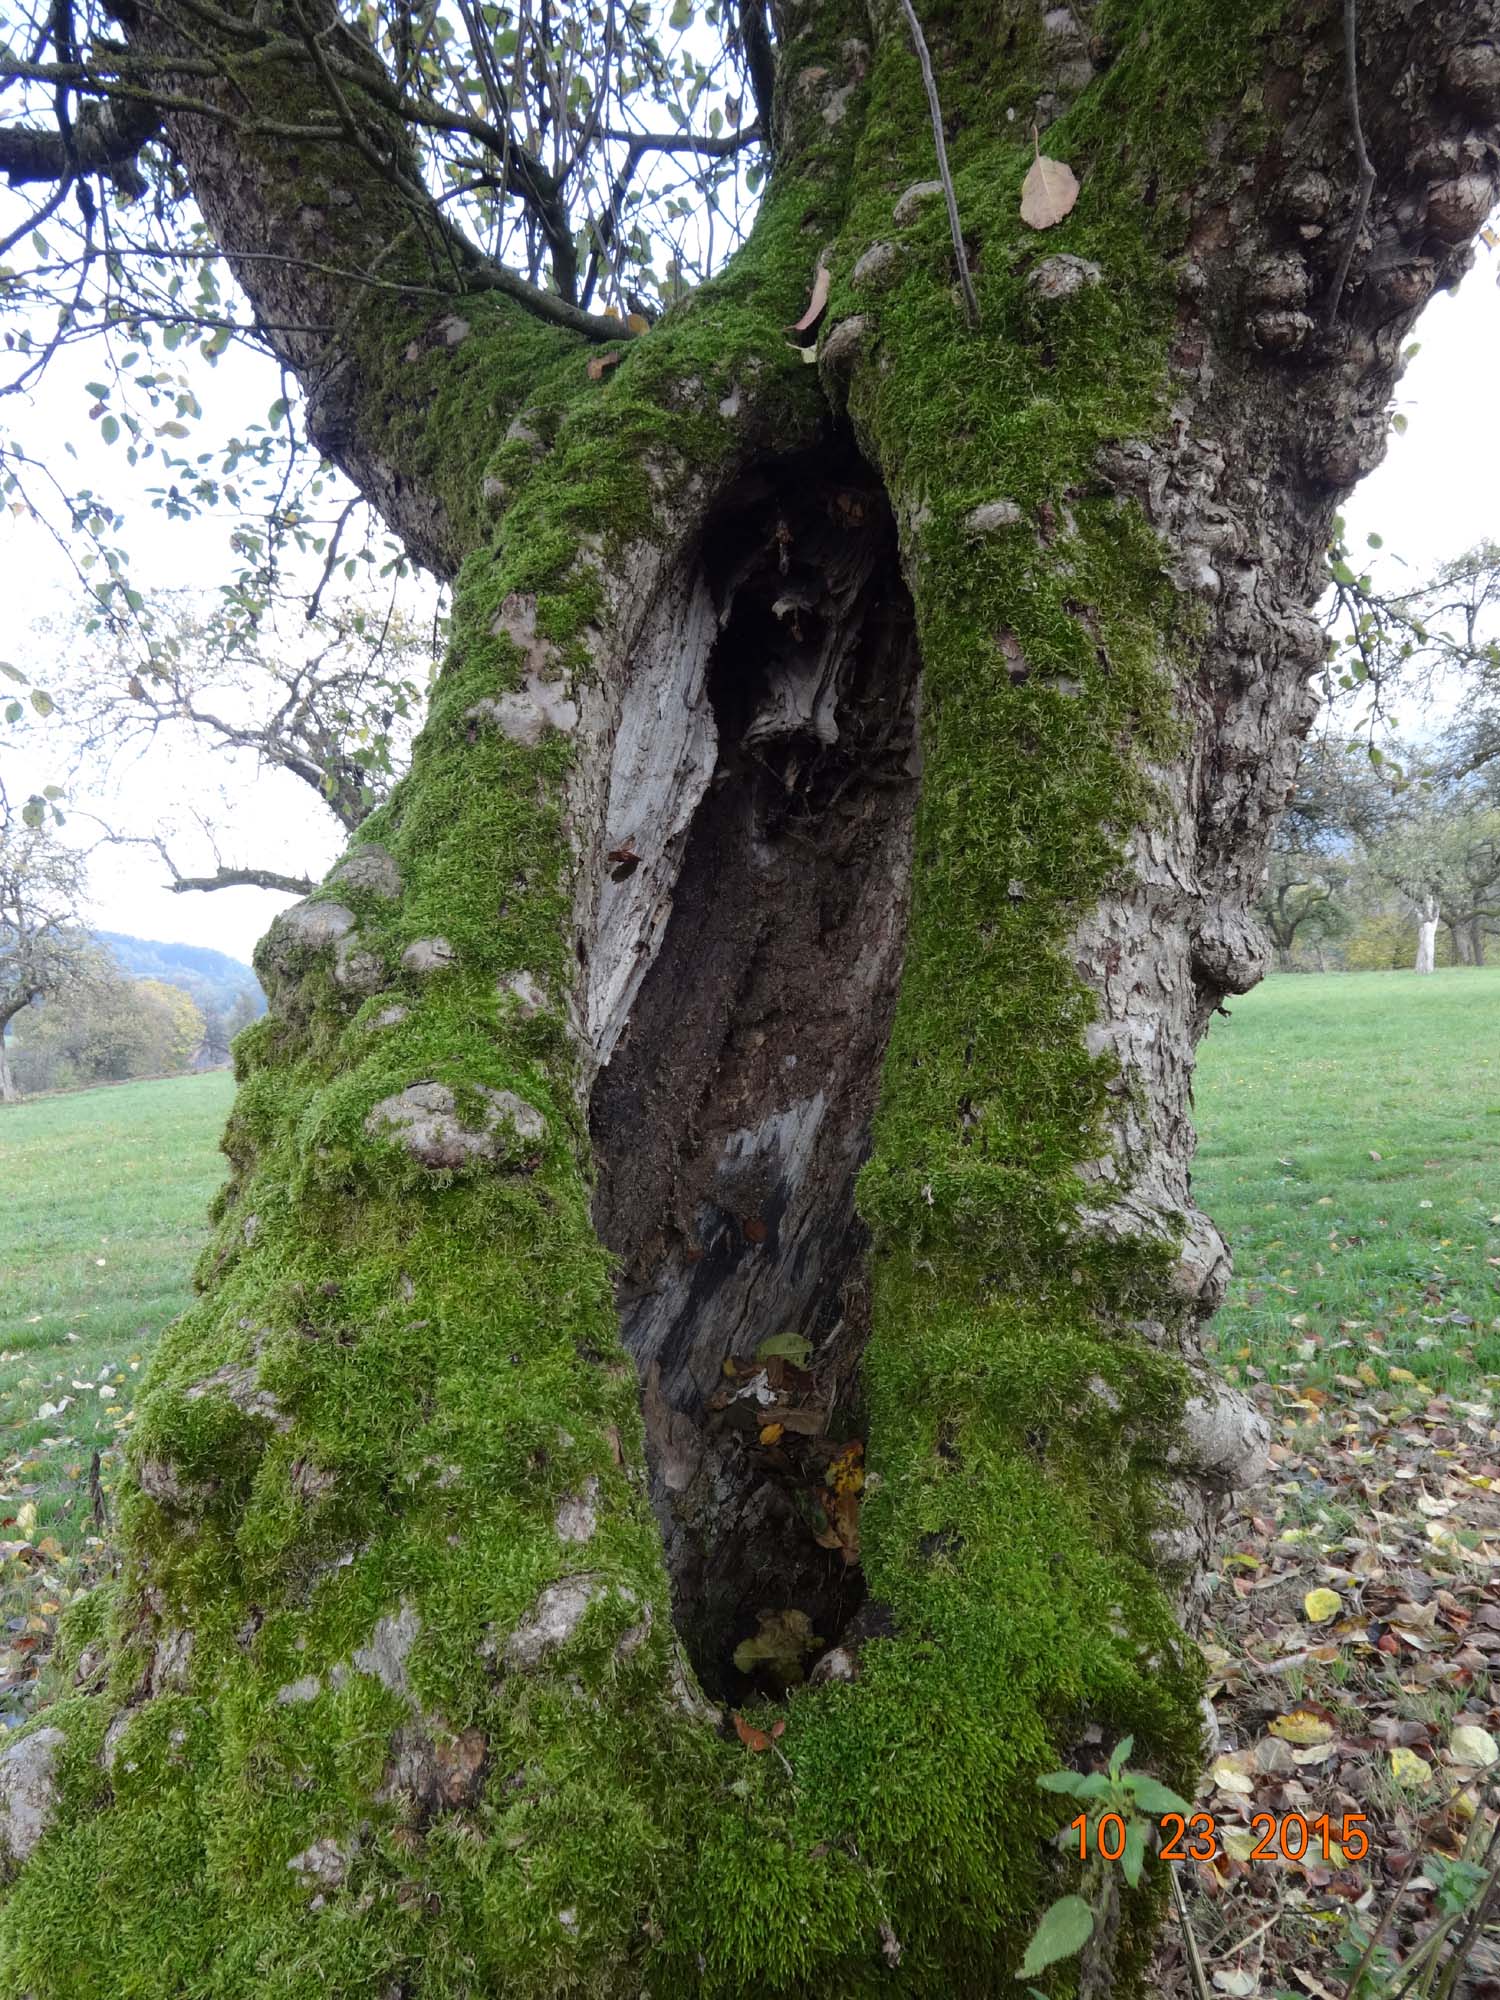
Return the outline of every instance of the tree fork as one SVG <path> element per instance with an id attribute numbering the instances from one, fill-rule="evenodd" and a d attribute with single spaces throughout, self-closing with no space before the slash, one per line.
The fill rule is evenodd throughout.
<path id="1" fill-rule="evenodd" d="M 34 1994 L 477 1994 L 1007 1991 L 1038 1910 L 1061 1886 L 1037 1773 L 1133 1731 L 1138 1761 L 1185 1782 L 1199 1753 L 1198 1672 L 1180 1623 L 1226 1490 L 1255 1467 L 1262 1431 L 1199 1352 L 1228 1259 L 1190 1195 L 1192 1049 L 1217 1005 L 1261 972 L 1249 911 L 1322 654 L 1310 603 L 1335 502 L 1379 456 L 1404 333 L 1435 285 L 1454 281 L 1496 186 L 1495 8 L 1362 6 L 1360 108 L 1377 184 L 1331 329 L 1317 323 L 1357 196 L 1337 7 L 974 8 L 923 9 L 983 321 L 971 331 L 957 296 L 924 96 L 898 11 L 782 10 L 773 181 L 750 243 L 726 272 L 599 371 L 583 340 L 494 301 L 475 312 L 362 293 L 337 412 L 317 435 L 425 547 L 460 557 L 453 645 L 409 776 L 314 898 L 277 922 L 260 955 L 274 1011 L 238 1040 L 232 1167 L 197 1307 L 165 1335 L 142 1398 L 121 1521 L 122 1579 L 71 1620 L 68 1694 L 1 1758 L 4 1837 L 19 1868 L 0 1931 L 5 1990 Z M 812 1474 L 713 1406 L 777 1334 L 802 1334 L 829 1432 L 865 1445 L 859 1569 L 809 1537 L 788 1489 Z M 737 1645 L 762 1609 L 820 1635 L 773 1756 L 746 1749 L 716 1704 L 766 1692 Z M 298 197 L 185 120 L 175 137 L 220 238 Z M 1017 218 L 1033 119 L 1084 184 L 1074 216 L 1046 237 Z M 1132 1990 L 1161 1886 L 1130 1897 L 1084 1988 Z M 329 148 L 322 212 L 379 212 L 363 154 Z M 784 338 L 820 262 L 833 276 L 813 371 Z M 245 265 L 257 303 L 301 325 L 349 309 L 307 299 Z"/>

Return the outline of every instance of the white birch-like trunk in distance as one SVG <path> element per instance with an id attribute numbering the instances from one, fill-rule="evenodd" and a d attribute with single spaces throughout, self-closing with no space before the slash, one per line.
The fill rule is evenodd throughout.
<path id="1" fill-rule="evenodd" d="M 1419 974 L 1431 974 L 1435 968 L 1435 943 L 1439 920 L 1439 912 L 1434 898 L 1428 897 L 1423 903 L 1419 920 L 1418 942 L 1414 969 Z"/>

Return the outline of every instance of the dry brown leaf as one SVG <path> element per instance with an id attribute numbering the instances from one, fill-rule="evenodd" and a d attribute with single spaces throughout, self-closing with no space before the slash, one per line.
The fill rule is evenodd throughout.
<path id="1" fill-rule="evenodd" d="M 831 274 L 827 267 L 819 265 L 809 302 L 802 316 L 788 331 L 793 335 L 804 334 L 814 329 L 821 318 L 826 308 L 831 284 Z M 799 345 L 809 344 L 798 341 Z"/>
<path id="2" fill-rule="evenodd" d="M 1021 219 L 1031 227 L 1040 230 L 1051 228 L 1066 218 L 1076 204 L 1079 193 L 1079 183 L 1069 166 L 1037 153 L 1023 183 L 1020 209 Z"/>
<path id="3" fill-rule="evenodd" d="M 771 1736 L 750 1724 L 737 1711 L 732 1714 L 738 1736 L 747 1749 L 759 1754 L 770 1749 L 772 1740 Z"/>

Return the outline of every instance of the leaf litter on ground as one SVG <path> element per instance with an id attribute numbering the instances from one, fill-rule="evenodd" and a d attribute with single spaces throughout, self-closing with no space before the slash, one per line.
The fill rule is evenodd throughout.
<path id="1" fill-rule="evenodd" d="M 1195 1804 L 1216 1820 L 1218 1858 L 1178 1864 L 1186 1911 L 1216 1993 L 1345 1997 L 1358 1955 L 1349 1940 L 1387 1919 L 1381 1941 L 1398 1962 L 1433 1927 L 1446 1870 L 1494 1826 L 1500 1797 L 1500 1711 L 1491 1686 L 1500 1651 L 1500 1442 L 1493 1377 L 1462 1395 L 1436 1394 L 1404 1371 L 1366 1368 L 1325 1388 L 1263 1381 L 1253 1389 L 1274 1429 L 1269 1474 L 1240 1499 L 1224 1528 L 1202 1642 L 1220 1740 Z M 1184 1932 L 1170 1924 L 1157 1953 L 1155 1989 L 1167 2000 L 1189 2000 L 1193 1987 Z M 1500 2000 L 1500 1944 L 1479 1935 L 1457 1991 L 1475 2000 Z M 1294 1815 L 1310 1829 L 1305 1854 L 1286 1859 L 1276 1834 L 1262 1844 L 1275 1858 L 1253 1858 L 1268 1816 L 1278 1831 Z M 1314 1823 L 1326 1813 L 1332 1828 L 1328 1857 Z"/>

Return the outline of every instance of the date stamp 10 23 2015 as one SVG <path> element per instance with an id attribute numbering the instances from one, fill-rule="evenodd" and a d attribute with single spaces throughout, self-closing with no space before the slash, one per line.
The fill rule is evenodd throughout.
<path id="1" fill-rule="evenodd" d="M 1338 1864 L 1360 1862 L 1371 1850 L 1364 1813 L 1349 1813 L 1336 1820 L 1325 1813 L 1310 1820 L 1300 1813 L 1257 1813 L 1248 1826 L 1254 1840 L 1248 1860 L 1299 1862 L 1311 1858 Z M 1208 1863 L 1220 1859 L 1222 1852 L 1216 1816 L 1205 1811 L 1185 1815 L 1171 1811 L 1157 1816 L 1162 1859 Z M 1113 1861 L 1124 1856 L 1127 1824 L 1119 1813 L 1107 1812 L 1094 1818 L 1084 1812 L 1071 1822 L 1069 1830 L 1077 1834 L 1079 1860 L 1088 1860 L 1091 1854 Z"/>

